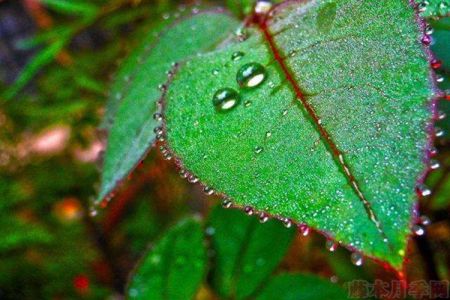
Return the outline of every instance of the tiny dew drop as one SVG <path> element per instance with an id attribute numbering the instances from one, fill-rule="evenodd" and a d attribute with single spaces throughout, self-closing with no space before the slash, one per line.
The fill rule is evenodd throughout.
<path id="1" fill-rule="evenodd" d="M 267 139 L 268 138 L 272 136 L 272 135 L 271 131 L 267 131 L 265 135 Z"/>
<path id="2" fill-rule="evenodd" d="M 310 228 L 305 224 L 300 224 L 298 227 L 298 228 L 300 232 L 303 236 L 308 236 L 309 232 L 310 232 Z"/>
<path id="3" fill-rule="evenodd" d="M 329 239 L 326 242 L 326 247 L 328 251 L 333 252 L 336 250 L 338 245 L 333 240 Z"/>
<path id="4" fill-rule="evenodd" d="M 200 180 L 198 178 L 193 175 L 189 175 L 188 178 L 188 182 L 191 183 L 196 183 Z"/>
<path id="5" fill-rule="evenodd" d="M 213 69 L 212 72 L 213 75 L 218 75 L 219 74 L 219 70 L 217 69 Z"/>
<path id="6" fill-rule="evenodd" d="M 261 64 L 257 63 L 249 63 L 242 66 L 238 71 L 236 77 L 237 83 L 238 81 L 239 86 L 246 88 L 251 88 L 255 87 L 259 85 L 263 82 L 266 77 L 266 70 Z"/>
<path id="7" fill-rule="evenodd" d="M 246 100 L 244 103 L 244 107 L 246 107 L 246 108 L 251 106 L 252 102 L 250 100 Z"/>
<path id="8" fill-rule="evenodd" d="M 263 150 L 263 148 L 259 146 L 255 147 L 255 153 L 258 154 L 262 152 Z"/>
<path id="9" fill-rule="evenodd" d="M 258 0 L 255 5 L 254 12 L 259 15 L 263 15 L 268 13 L 272 7 L 272 3 L 270 1 L 266 0 Z"/>
<path id="10" fill-rule="evenodd" d="M 214 106 L 217 111 L 227 111 L 232 109 L 238 105 L 240 101 L 240 97 L 238 93 L 233 89 L 229 88 L 222 88 L 217 91 L 214 95 L 212 101 Z"/>
<path id="11" fill-rule="evenodd" d="M 207 195 L 212 195 L 214 192 L 215 191 L 211 188 L 207 186 L 205 186 L 204 189 L 204 193 Z"/>
<path id="12" fill-rule="evenodd" d="M 154 120 L 159 121 L 161 121 L 163 118 L 162 114 L 158 112 L 154 113 L 153 116 Z"/>
<path id="13" fill-rule="evenodd" d="M 430 168 L 431 170 L 435 170 L 439 168 L 440 167 L 440 163 L 436 160 L 432 159 L 431 161 L 430 159 Z"/>
<path id="14" fill-rule="evenodd" d="M 425 234 L 425 229 L 418 225 L 413 225 L 412 228 L 412 230 L 416 236 L 421 236 Z"/>
<path id="15" fill-rule="evenodd" d="M 427 196 L 431 195 L 431 191 L 428 187 L 423 184 L 419 184 L 416 189 L 417 189 L 417 194 L 418 192 L 419 196 L 423 197 L 427 197 Z"/>
<path id="16" fill-rule="evenodd" d="M 245 55 L 244 53 L 240 51 L 237 51 L 233 53 L 231 57 L 232 60 L 235 61 L 239 60 Z"/>
<path id="17" fill-rule="evenodd" d="M 230 208 L 232 206 L 232 202 L 228 199 L 224 199 L 222 202 L 222 206 L 225 208 Z"/>
<path id="18" fill-rule="evenodd" d="M 252 207 L 248 206 L 247 205 L 244 209 L 245 213 L 250 216 L 252 216 L 254 213 L 254 211 Z"/>
<path id="19" fill-rule="evenodd" d="M 269 218 L 267 214 L 262 212 L 259 216 L 259 219 L 260 223 L 265 223 L 267 222 Z"/>
<path id="20" fill-rule="evenodd" d="M 290 219 L 286 218 L 282 220 L 285 227 L 287 228 L 291 228 L 292 226 L 292 221 Z"/>
<path id="21" fill-rule="evenodd" d="M 364 262 L 363 257 L 360 253 L 355 252 L 351 254 L 351 262 L 356 266 L 362 266 L 363 262 Z"/>
<path id="22" fill-rule="evenodd" d="M 420 223 L 425 226 L 427 226 L 431 224 L 431 221 L 429 217 L 425 215 L 422 215 L 420 218 Z"/>

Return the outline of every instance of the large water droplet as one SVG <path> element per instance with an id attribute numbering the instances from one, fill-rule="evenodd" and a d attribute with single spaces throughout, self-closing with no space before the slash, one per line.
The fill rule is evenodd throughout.
<path id="1" fill-rule="evenodd" d="M 363 256 L 359 253 L 355 252 L 351 254 L 351 261 L 354 265 L 358 266 L 362 266 L 362 265 L 364 261 Z"/>
<path id="2" fill-rule="evenodd" d="M 259 85 L 263 82 L 266 77 L 266 73 L 265 69 L 261 64 L 257 63 L 248 63 L 241 67 L 238 71 L 236 77 L 237 83 L 238 81 L 239 86 L 249 88 L 255 87 Z"/>
<path id="3" fill-rule="evenodd" d="M 427 196 L 431 195 L 431 191 L 428 187 L 423 184 L 419 184 L 417 187 L 417 191 L 419 195 L 419 196 L 423 197 L 427 197 Z"/>
<path id="4" fill-rule="evenodd" d="M 214 94 L 213 99 L 213 104 L 217 111 L 228 111 L 232 109 L 238 105 L 240 101 L 240 97 L 238 93 L 233 89 L 229 88 L 224 88 L 219 90 Z"/>

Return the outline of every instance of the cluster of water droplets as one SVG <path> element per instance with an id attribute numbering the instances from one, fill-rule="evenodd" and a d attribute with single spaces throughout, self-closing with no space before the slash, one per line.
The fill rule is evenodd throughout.
<path id="1" fill-rule="evenodd" d="M 267 76 L 265 68 L 260 63 L 252 62 L 243 65 L 238 70 L 236 76 L 236 81 L 241 89 L 248 89 L 255 88 L 261 85 Z M 230 111 L 236 107 L 241 103 L 241 97 L 238 91 L 229 87 L 225 87 L 217 90 L 214 94 L 212 100 L 213 105 L 218 112 L 226 112 Z M 245 54 L 240 51 L 236 51 L 231 56 L 232 61 L 239 61 Z M 249 107 L 252 102 L 248 100 L 244 102 L 244 107 Z M 213 70 L 213 75 L 218 75 L 218 70 Z"/>
<path id="2" fill-rule="evenodd" d="M 434 1 L 427 0 L 420 2 L 418 5 L 418 9 L 422 16 L 425 17 L 429 17 L 438 18 L 448 16 L 450 13 L 450 1 L 448 0 Z"/>

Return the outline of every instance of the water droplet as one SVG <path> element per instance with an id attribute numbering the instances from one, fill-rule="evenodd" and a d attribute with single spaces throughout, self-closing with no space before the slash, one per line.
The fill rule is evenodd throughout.
<path id="1" fill-rule="evenodd" d="M 435 129 L 435 136 L 438 137 L 442 137 L 444 134 L 444 132 L 441 128 L 437 127 Z"/>
<path id="2" fill-rule="evenodd" d="M 154 133 L 158 135 L 158 134 L 162 134 L 163 132 L 162 128 L 160 127 L 155 127 L 154 129 Z"/>
<path id="3" fill-rule="evenodd" d="M 439 168 L 440 166 L 440 165 L 439 161 L 433 159 L 431 160 L 430 161 L 430 169 L 435 170 Z"/>
<path id="4" fill-rule="evenodd" d="M 171 160 L 172 159 L 172 155 L 168 152 L 166 152 L 163 156 L 164 159 L 167 160 Z"/>
<path id="5" fill-rule="evenodd" d="M 213 75 L 218 75 L 219 74 L 219 70 L 217 69 L 213 69 L 212 72 Z"/>
<path id="6" fill-rule="evenodd" d="M 308 236 L 310 231 L 310 228 L 305 224 L 301 224 L 298 226 L 300 233 L 304 236 Z"/>
<path id="7" fill-rule="evenodd" d="M 265 135 L 267 139 L 268 138 L 272 136 L 272 135 L 271 131 L 267 131 Z"/>
<path id="8" fill-rule="evenodd" d="M 242 41 L 246 40 L 247 36 L 247 31 L 245 27 L 241 27 L 236 30 L 236 35 L 238 39 L 238 40 L 242 42 Z"/>
<path id="9" fill-rule="evenodd" d="M 263 148 L 259 146 L 255 147 L 255 150 L 254 150 L 256 154 L 258 154 L 262 152 L 263 150 Z"/>
<path id="10" fill-rule="evenodd" d="M 230 208 L 232 206 L 232 202 L 228 199 L 224 199 L 222 202 L 222 206 L 225 208 Z"/>
<path id="11" fill-rule="evenodd" d="M 432 39 L 431 36 L 428 35 L 424 35 L 422 38 L 422 43 L 427 46 L 431 44 L 432 43 Z"/>
<path id="12" fill-rule="evenodd" d="M 240 51 L 237 51 L 233 53 L 231 57 L 232 60 L 235 61 L 239 60 L 245 55 L 244 53 Z"/>
<path id="13" fill-rule="evenodd" d="M 238 81 L 239 86 L 249 88 L 255 87 L 259 85 L 263 82 L 266 77 L 266 73 L 265 69 L 261 64 L 257 63 L 249 63 L 242 66 L 238 71 L 236 77 L 237 83 Z"/>
<path id="14" fill-rule="evenodd" d="M 213 104 L 217 111 L 226 111 L 230 110 L 235 107 L 239 104 L 240 100 L 239 94 L 233 89 L 229 88 L 224 88 L 219 90 L 214 94 L 213 99 Z"/>
<path id="15" fill-rule="evenodd" d="M 265 223 L 267 222 L 269 218 L 267 214 L 263 212 L 261 214 L 260 212 L 259 219 L 260 223 Z"/>
<path id="16" fill-rule="evenodd" d="M 251 106 L 252 102 L 250 100 L 246 100 L 244 103 L 244 107 L 246 107 L 246 108 Z"/>
<path id="17" fill-rule="evenodd" d="M 421 236 L 425 234 L 425 229 L 418 225 L 413 225 L 412 228 L 412 230 L 416 236 Z"/>
<path id="18" fill-rule="evenodd" d="M 429 35 L 433 34 L 434 30 L 430 25 L 427 25 L 425 29 L 425 34 Z"/>
<path id="19" fill-rule="evenodd" d="M 248 206 L 247 205 L 244 209 L 245 213 L 250 216 L 252 216 L 254 213 L 254 211 L 252 207 Z"/>
<path id="20" fill-rule="evenodd" d="M 164 20 L 166 20 L 170 18 L 170 15 L 168 13 L 164 13 L 166 14 L 162 14 L 164 15 L 162 16 Z"/>
<path id="21" fill-rule="evenodd" d="M 431 195 L 431 191 L 428 187 L 423 184 L 419 184 L 417 187 L 417 191 L 419 195 L 419 196 L 423 197 L 427 197 L 427 196 Z"/>
<path id="22" fill-rule="evenodd" d="M 282 111 L 282 116 L 286 116 L 288 112 L 288 110 L 286 109 Z"/>
<path id="23" fill-rule="evenodd" d="M 204 193 L 207 195 L 212 195 L 214 192 L 215 191 L 211 188 L 207 186 L 205 186 L 204 189 Z"/>
<path id="24" fill-rule="evenodd" d="M 188 176 L 188 182 L 191 183 L 196 183 L 200 180 L 198 178 L 191 174 L 191 175 Z"/>
<path id="25" fill-rule="evenodd" d="M 268 13 L 272 7 L 272 3 L 270 1 L 266 0 L 258 0 L 255 5 L 254 12 L 259 15 L 264 15 Z"/>
<path id="26" fill-rule="evenodd" d="M 286 228 L 291 228 L 293 223 L 292 222 L 290 219 L 286 218 L 282 220 L 283 223 Z"/>
<path id="27" fill-rule="evenodd" d="M 356 266 L 362 266 L 362 265 L 364 262 L 363 256 L 359 253 L 355 252 L 351 254 L 351 262 Z"/>
<path id="28" fill-rule="evenodd" d="M 422 215 L 420 218 L 420 223 L 425 226 L 427 226 L 431 224 L 431 221 L 429 217 L 425 215 Z"/>
<path id="29" fill-rule="evenodd" d="M 418 8 L 419 12 L 425 12 L 427 9 L 428 3 L 429 5 L 428 1 L 424 1 L 418 4 Z"/>
<path id="30" fill-rule="evenodd" d="M 90 208 L 89 213 L 90 216 L 93 217 L 97 216 L 98 212 L 95 208 Z"/>
<path id="31" fill-rule="evenodd" d="M 211 236 L 215 234 L 215 228 L 211 226 L 208 226 L 205 231 L 205 233 L 209 236 Z"/>
<path id="32" fill-rule="evenodd" d="M 182 169 L 179 171 L 179 174 L 182 179 L 183 178 L 187 178 L 188 176 L 188 172 L 186 170 Z"/>
<path id="33" fill-rule="evenodd" d="M 338 276 L 334 275 L 330 277 L 330 282 L 334 283 L 338 283 L 339 279 Z"/>
<path id="34" fill-rule="evenodd" d="M 442 62 L 440 60 L 436 59 L 432 59 L 430 64 L 433 69 L 438 69 L 442 66 Z"/>
<path id="35" fill-rule="evenodd" d="M 440 75 L 436 75 L 436 82 L 441 83 L 444 81 L 444 77 Z"/>
<path id="36" fill-rule="evenodd" d="M 333 241 L 334 240 L 328 239 L 326 242 L 326 249 L 330 251 L 330 252 L 334 252 L 337 249 L 338 245 L 338 244 Z"/>
<path id="37" fill-rule="evenodd" d="M 154 120 L 158 121 L 162 121 L 163 117 L 161 113 L 157 112 L 153 114 L 153 116 Z"/>
<path id="38" fill-rule="evenodd" d="M 429 152 L 430 156 L 434 156 L 437 155 L 438 152 L 437 149 L 438 148 L 432 147 L 429 149 Z"/>
<path id="39" fill-rule="evenodd" d="M 442 111 L 441 110 L 438 114 L 437 119 L 440 120 L 444 120 L 446 117 L 446 113 Z"/>

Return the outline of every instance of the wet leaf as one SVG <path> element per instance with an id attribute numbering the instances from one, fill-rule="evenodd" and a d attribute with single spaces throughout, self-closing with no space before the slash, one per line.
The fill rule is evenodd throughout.
<path id="1" fill-rule="evenodd" d="M 192 299 L 199 287 L 205 273 L 206 261 L 206 254 L 204 245 L 202 228 L 199 222 L 193 219 L 186 219 L 169 230 L 155 245 L 139 264 L 131 279 L 127 292 L 129 299 L 170 299 L 179 300 Z"/>
<path id="2" fill-rule="evenodd" d="M 119 72 L 111 95 L 117 99 L 110 101 L 104 127 L 109 128 L 114 117 L 115 121 L 110 130 L 103 168 L 101 192 L 98 198 L 101 200 L 109 194 L 117 185 L 135 166 L 143 157 L 153 144 L 156 138 L 155 127 L 161 126 L 161 121 L 153 117 L 158 110 L 157 102 L 161 96 L 160 84 L 164 84 L 167 80 L 167 73 L 171 68 L 172 63 L 179 61 L 199 52 L 214 49 L 237 25 L 237 21 L 231 17 L 216 10 L 208 10 L 183 19 L 178 19 L 156 37 L 151 37 L 133 53 Z"/>
<path id="3" fill-rule="evenodd" d="M 415 12 L 408 1 L 336 1 L 289 2 L 278 6 L 267 20 L 247 28 L 248 38 L 243 42 L 234 41 L 225 48 L 191 59 L 178 69 L 167 93 L 165 113 L 168 145 L 183 166 L 207 185 L 228 196 L 239 206 L 247 206 L 312 226 L 351 248 L 400 268 L 402 264 L 410 229 L 412 205 L 417 200 L 416 183 L 426 168 L 424 158 L 428 140 L 427 127 L 431 119 L 429 107 L 433 93 L 428 58 L 421 42 L 423 35 L 415 19 Z M 241 104 L 225 111 L 217 111 L 212 100 L 217 91 L 226 88 L 236 90 Z M 241 69 L 249 63 L 257 63 L 265 69 L 263 75 Z M 243 53 L 238 60 L 232 58 L 237 51 Z M 246 77 L 244 85 L 237 79 Z"/>
<path id="4" fill-rule="evenodd" d="M 272 278 L 265 287 L 261 294 L 256 297 L 257 300 L 268 300 L 272 299 L 289 300 L 295 300 L 300 299 L 304 300 L 329 299 L 337 300 L 342 299 L 348 299 L 346 291 L 337 285 L 316 276 L 300 274 L 281 274 Z"/>
<path id="5" fill-rule="evenodd" d="M 212 232 L 211 245 L 214 250 L 212 284 L 219 295 L 225 298 L 242 299 L 251 295 L 268 278 L 284 256 L 295 235 L 295 230 L 285 228 L 279 221 L 271 220 L 264 224 L 260 224 L 257 218 L 246 216 L 237 210 L 227 210 L 217 206 L 211 213 L 207 232 Z"/>

